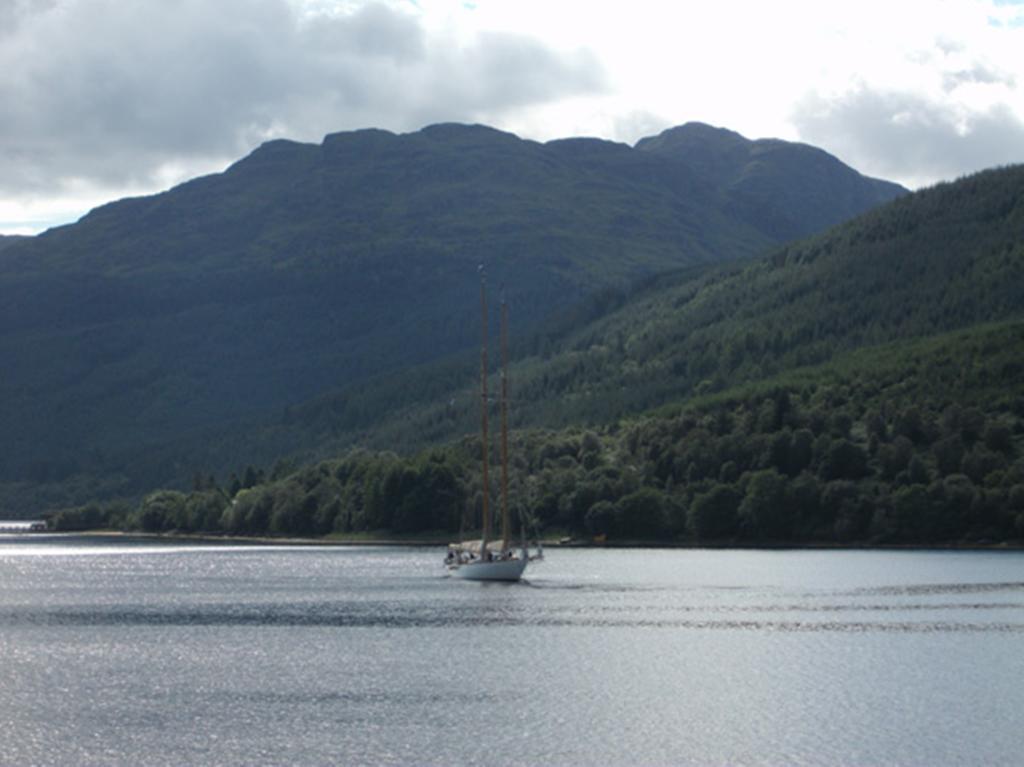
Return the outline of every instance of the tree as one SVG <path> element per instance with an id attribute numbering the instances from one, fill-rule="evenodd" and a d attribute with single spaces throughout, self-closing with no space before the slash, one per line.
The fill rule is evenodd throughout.
<path id="1" fill-rule="evenodd" d="M 795 476 L 810 466 L 813 458 L 814 435 L 809 429 L 804 428 L 795 430 L 789 452 L 789 460 L 787 472 L 790 476 Z"/>
<path id="2" fill-rule="evenodd" d="M 808 472 L 803 472 L 795 479 L 790 482 L 786 490 L 786 503 L 794 519 L 794 529 L 799 530 L 801 537 L 813 539 L 823 537 L 823 530 L 831 525 L 831 515 L 826 519 L 822 512 L 821 495 L 821 484 L 815 475 Z"/>
<path id="3" fill-rule="evenodd" d="M 889 481 L 893 480 L 902 472 L 907 470 L 913 453 L 913 445 L 907 437 L 900 435 L 892 443 L 883 445 L 879 448 L 878 457 L 880 463 L 882 478 Z"/>
<path id="4" fill-rule="evenodd" d="M 741 528 L 746 536 L 761 540 L 766 539 L 778 539 L 788 537 L 792 528 L 792 520 L 785 505 L 785 480 L 774 468 L 752 473 L 747 481 L 747 491 L 738 509 Z"/>
<path id="5" fill-rule="evenodd" d="M 893 497 L 894 513 L 897 533 L 901 539 L 910 541 L 923 540 L 930 527 L 932 511 L 932 505 L 925 487 L 920 484 L 913 484 L 908 486 L 897 489 Z"/>
<path id="6" fill-rule="evenodd" d="M 213 532 L 220 529 L 220 522 L 223 511 L 228 502 L 223 493 L 218 490 L 208 490 L 190 494 L 185 503 L 185 511 L 186 529 L 193 531 Z"/>
<path id="7" fill-rule="evenodd" d="M 262 481 L 262 472 L 255 469 L 252 465 L 249 465 L 245 468 L 241 482 L 241 489 L 248 489 L 253 487 Z"/>
<path id="8" fill-rule="evenodd" d="M 259 487 L 241 490 L 222 514 L 221 525 L 226 532 L 237 534 L 262 534 L 267 531 L 273 504 L 273 494 L 266 488 Z"/>
<path id="9" fill-rule="evenodd" d="M 276 486 L 270 496 L 270 513 L 265 529 L 274 534 L 285 535 L 302 536 L 310 534 L 312 530 L 313 514 L 315 507 L 315 497 L 309 496 L 314 501 L 313 505 L 314 509 L 308 509 L 305 505 L 306 496 L 298 485 L 292 482 L 284 482 Z"/>
<path id="10" fill-rule="evenodd" d="M 579 453 L 579 461 L 587 470 L 591 470 L 597 467 L 601 461 L 601 452 L 602 448 L 600 440 L 592 431 L 586 431 L 581 438 Z"/>
<path id="11" fill-rule="evenodd" d="M 768 453 L 763 464 L 766 468 L 774 468 L 780 472 L 788 474 L 791 461 L 790 456 L 792 449 L 792 436 L 788 430 L 783 430 L 772 435 L 769 442 Z"/>
<path id="12" fill-rule="evenodd" d="M 871 505 L 861 496 L 857 484 L 848 480 L 835 480 L 826 484 L 821 495 L 821 505 L 832 516 L 832 534 L 837 541 L 847 541 L 854 540 L 863 533 L 870 521 L 871 513 Z"/>
<path id="13" fill-rule="evenodd" d="M 617 505 L 616 526 L 618 534 L 624 538 L 653 539 L 661 537 L 667 532 L 667 521 L 664 500 L 661 492 L 653 488 L 643 488 L 622 498 Z"/>
<path id="14" fill-rule="evenodd" d="M 960 421 L 961 433 L 966 443 L 972 444 L 981 438 L 985 427 L 985 417 L 978 407 L 969 407 L 964 410 Z"/>
<path id="15" fill-rule="evenodd" d="M 742 496 L 732 485 L 718 484 L 709 491 L 696 496 L 688 511 L 687 524 L 692 535 L 699 540 L 718 540 L 735 536 L 737 531 L 738 511 Z"/>
<path id="16" fill-rule="evenodd" d="M 597 501 L 584 516 L 584 524 L 588 533 L 593 536 L 609 535 L 614 533 L 616 518 L 616 506 L 609 501 Z"/>
<path id="17" fill-rule="evenodd" d="M 847 439 L 840 439 L 832 442 L 825 455 L 821 470 L 822 477 L 827 480 L 846 479 L 858 479 L 864 476 L 867 470 L 867 456 L 864 450 L 859 446 Z"/>
<path id="18" fill-rule="evenodd" d="M 914 443 L 921 443 L 925 441 L 926 437 L 926 431 L 925 420 L 919 408 L 915 406 L 910 406 L 901 412 L 896 419 L 895 428 L 895 432 L 900 435 L 904 436 Z"/>
<path id="19" fill-rule="evenodd" d="M 935 442 L 932 447 L 932 452 L 935 458 L 938 471 L 941 477 L 959 472 L 965 449 L 964 444 L 958 432 Z"/>
<path id="20" fill-rule="evenodd" d="M 145 497 L 141 503 L 134 522 L 138 528 L 146 532 L 158 532 L 166 530 L 187 528 L 185 513 L 186 498 L 183 493 L 171 490 L 159 490 Z"/>
<path id="21" fill-rule="evenodd" d="M 1013 447 L 1012 430 L 1002 423 L 992 422 L 985 427 L 984 436 L 983 435 L 985 445 L 992 451 L 1001 453 L 1010 457 L 1013 453 Z"/>
<path id="22" fill-rule="evenodd" d="M 931 473 L 924 461 L 916 452 L 910 459 L 907 468 L 908 479 L 911 484 L 924 484 L 930 481 L 931 477 Z"/>
<path id="23" fill-rule="evenodd" d="M 109 524 L 107 512 L 94 502 L 81 507 L 60 510 L 49 518 L 49 528 L 61 532 L 96 529 Z"/>
<path id="24" fill-rule="evenodd" d="M 975 484 L 982 484 L 989 473 L 1005 468 L 1007 464 L 1005 457 L 1000 453 L 994 452 L 979 441 L 965 454 L 961 466 L 962 472 L 968 476 Z"/>
<path id="25" fill-rule="evenodd" d="M 737 465 L 734 461 L 730 460 L 723 463 L 720 469 L 718 477 L 718 481 L 723 484 L 733 484 L 739 477 L 740 473 Z"/>
<path id="26" fill-rule="evenodd" d="M 951 540 L 964 537 L 971 523 L 975 511 L 978 507 L 979 494 L 969 477 L 962 474 L 953 474 L 942 480 L 944 502 L 939 509 L 940 515 L 935 527 L 939 537 Z"/>

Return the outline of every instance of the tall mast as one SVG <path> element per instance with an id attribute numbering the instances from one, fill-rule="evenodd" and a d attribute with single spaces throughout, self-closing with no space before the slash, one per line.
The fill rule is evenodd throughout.
<path id="1" fill-rule="evenodd" d="M 480 278 L 480 297 L 482 322 L 481 349 L 481 438 L 483 503 L 482 518 L 481 557 L 486 550 L 491 526 L 489 503 L 488 414 L 487 366 L 487 342 L 488 338 L 487 325 L 486 277 L 483 264 L 479 266 Z"/>
<path id="2" fill-rule="evenodd" d="M 510 525 L 508 503 L 508 374 L 507 323 L 508 315 L 503 286 L 501 296 L 501 322 L 500 335 L 502 366 L 501 371 L 501 502 L 502 524 L 502 551 L 508 551 L 510 539 Z"/>

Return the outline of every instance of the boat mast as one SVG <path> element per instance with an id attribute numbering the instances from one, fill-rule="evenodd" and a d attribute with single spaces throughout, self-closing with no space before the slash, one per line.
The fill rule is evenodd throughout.
<path id="1" fill-rule="evenodd" d="M 504 287 L 502 287 L 501 298 L 501 317 L 500 338 L 502 363 L 501 374 L 501 502 L 502 524 L 502 551 L 508 551 L 510 540 L 510 525 L 508 503 L 508 375 L 507 371 L 508 361 L 507 336 L 507 305 L 505 300 Z"/>
<path id="2" fill-rule="evenodd" d="M 480 297 L 482 322 L 481 349 L 481 437 L 483 505 L 482 512 L 481 556 L 485 556 L 491 525 L 489 503 L 488 414 L 487 366 L 487 323 L 486 274 L 482 263 L 479 268 L 480 276 Z"/>

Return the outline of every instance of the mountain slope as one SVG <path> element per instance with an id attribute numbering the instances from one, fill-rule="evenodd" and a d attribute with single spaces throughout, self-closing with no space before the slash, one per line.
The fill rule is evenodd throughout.
<path id="1" fill-rule="evenodd" d="M 849 544 L 986 545 L 1024 542 L 1024 165 L 985 172 L 908 196 L 838 227 L 745 264 L 696 267 L 640 287 L 635 295 L 603 296 L 578 317 L 532 338 L 517 349 L 513 366 L 512 506 L 549 530 L 607 537 L 609 542 L 649 541 L 736 545 Z M 268 475 L 249 469 L 219 488 L 203 471 L 192 494 L 157 491 L 138 504 L 83 508 L 55 518 L 64 527 L 105 524 L 150 530 L 202 530 L 235 534 L 421 534 L 455 530 L 478 515 L 486 489 L 482 484 L 477 426 L 479 399 L 471 358 L 409 370 L 403 378 L 373 381 L 289 410 L 283 418 L 208 444 L 209 471 L 221 457 L 272 444 L 318 445 L 327 459 L 297 468 L 280 465 Z M 394 446 L 426 448 L 396 455 Z"/>
<path id="2" fill-rule="evenodd" d="M 984 173 L 907 196 L 821 235 L 787 246 L 749 264 L 702 267 L 663 277 L 635 295 L 607 301 L 593 319 L 552 334 L 540 333 L 521 347 L 511 371 L 516 400 L 512 416 L 517 426 L 600 424 L 653 407 L 760 379 L 789 369 L 827 361 L 839 352 L 1024 316 L 1024 165 Z M 284 419 L 251 434 L 246 444 L 333 445 L 336 450 L 354 442 L 379 447 L 440 442 L 473 430 L 476 419 L 472 360 L 412 373 L 411 380 L 375 380 L 372 385 L 352 387 L 289 410 Z M 396 410 L 391 402 L 408 404 Z"/>
<path id="3" fill-rule="evenodd" d="M 512 508 L 549 533 L 606 536 L 609 543 L 637 541 L 762 544 L 984 544 L 1024 542 L 1024 379 L 1020 378 L 1024 321 L 1010 321 L 840 354 L 826 365 L 802 368 L 601 429 L 523 430 L 510 435 Z M 278 470 L 268 480 L 250 472 L 219 490 L 205 480 L 191 493 L 155 491 L 134 508 L 128 504 L 94 505 L 57 514 L 52 523 L 63 530 L 106 525 L 153 531 L 182 530 L 254 535 L 395 534 L 436 535 L 441 541 L 479 514 L 483 492 L 477 439 L 470 437 L 406 457 L 358 450 L 295 470 Z"/>
<path id="4" fill-rule="evenodd" d="M 0 250 L 3 250 L 8 247 L 26 239 L 24 236 L 12 235 L 0 235 Z"/>
<path id="5" fill-rule="evenodd" d="M 718 190 L 726 182 L 679 160 L 605 141 L 571 140 L 539 144 L 481 126 L 437 125 L 406 136 L 373 130 L 331 135 L 319 146 L 272 141 L 220 174 L 194 180 L 162 194 L 104 205 L 75 224 L 6 246 L 0 268 L 0 363 L 7 372 L 0 384 L 0 407 L 6 434 L 0 480 L 58 484 L 75 475 L 125 475 L 126 489 L 139 480 L 130 467 L 136 455 L 163 445 L 186 444 L 195 434 L 302 402 L 331 387 L 350 385 L 469 347 L 476 339 L 476 264 L 486 259 L 495 282 L 503 282 L 525 329 L 594 290 L 683 266 L 749 257 L 781 240 L 755 216 L 724 204 Z M 864 207 L 901 192 L 850 173 L 831 191 L 840 217 L 854 188 Z M 161 471 L 180 479 L 188 468 L 170 460 Z M 798 204 L 790 214 L 802 222 L 808 215 Z"/>
<path id="6" fill-rule="evenodd" d="M 773 139 L 749 140 L 734 132 L 698 123 L 690 123 L 667 130 L 658 136 L 643 139 L 636 144 L 637 150 L 671 161 L 683 163 L 716 190 L 723 209 L 777 240 L 786 241 L 809 235 L 851 218 L 869 208 L 897 197 L 906 190 L 889 182 L 864 178 L 829 154 L 812 146 Z"/>

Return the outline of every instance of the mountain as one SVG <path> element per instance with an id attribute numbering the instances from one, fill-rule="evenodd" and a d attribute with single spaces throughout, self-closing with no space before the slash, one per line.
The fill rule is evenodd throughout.
<path id="1" fill-rule="evenodd" d="M 853 217 L 880 202 L 895 198 L 905 192 L 903 188 L 889 182 L 867 179 L 822 150 L 808 145 L 772 139 L 748 140 L 735 132 L 698 123 L 689 123 L 639 141 L 635 148 L 668 161 L 682 162 L 703 181 L 715 189 L 721 208 L 779 241 L 798 239 Z"/>
<path id="2" fill-rule="evenodd" d="M 0 235 L 0 250 L 3 250 L 10 246 L 27 239 L 25 237 L 17 235 Z"/>
<path id="3" fill-rule="evenodd" d="M 557 427 L 604 424 L 669 403 L 706 395 L 804 366 L 825 363 L 840 353 L 1024 316 L 1024 165 L 982 173 L 909 195 L 810 239 L 788 244 L 753 262 L 695 267 L 659 277 L 631 291 L 612 291 L 597 295 L 559 323 L 549 323 L 513 348 L 515 360 L 510 373 L 515 389 L 514 424 L 518 427 Z M 476 418 L 475 361 L 469 356 L 415 370 L 408 376 L 362 382 L 289 409 L 281 418 L 253 427 L 242 440 L 254 460 L 272 460 L 272 445 L 287 445 L 294 451 L 318 447 L 317 456 L 355 443 L 381 449 L 398 446 L 413 448 L 444 442 L 473 431 Z M 207 465 L 219 465 L 214 453 L 230 454 L 231 439 L 223 444 L 212 443 Z"/>
<path id="4" fill-rule="evenodd" d="M 737 135 L 683 125 L 691 150 L 677 151 L 675 133 L 635 148 L 591 138 L 538 143 L 482 126 L 436 125 L 405 136 L 372 129 L 327 136 L 320 146 L 272 140 L 220 174 L 199 178 L 161 194 L 111 203 L 66 226 L 5 246 L 0 263 L 0 363 L 6 372 L 0 386 L 0 411 L 5 428 L 0 479 L 25 504 L 45 497 L 43 486 L 57 487 L 56 496 L 136 491 L 156 481 L 179 481 L 193 471 L 188 456 L 216 434 L 321 394 L 471 347 L 477 337 L 475 268 L 482 260 L 517 308 L 523 332 L 593 292 L 685 266 L 748 258 L 780 242 L 793 230 L 802 234 L 904 193 L 901 188 L 864 178 L 828 156 L 802 147 L 773 153 L 765 183 L 738 185 L 733 164 L 718 173 L 694 162 L 693 156 L 730 154 Z M 175 454 L 143 477 L 136 468 L 140 456 L 163 456 Z M 815 178 L 812 196 L 785 186 Z"/>
<path id="5" fill-rule="evenodd" d="M 590 306 L 522 343 L 512 354 L 512 492 L 513 506 L 554 535 L 607 536 L 609 542 L 650 541 L 728 545 L 859 544 L 1024 544 L 1024 165 L 989 171 L 909 195 L 820 235 L 785 246 L 749 263 L 691 268 L 628 292 L 595 298 Z M 268 475 L 250 468 L 219 491 L 206 473 L 199 476 L 194 493 L 155 491 L 136 505 L 91 506 L 59 516 L 54 523 L 66 527 L 110 524 L 145 530 L 201 530 L 234 534 L 325 534 L 450 535 L 480 508 L 485 491 L 478 464 L 481 444 L 474 434 L 480 401 L 471 359 L 452 359 L 322 397 L 209 449 L 208 459 L 269 444 L 320 445 L 325 459 L 298 466 L 279 465 Z"/>
<path id="6" fill-rule="evenodd" d="M 644 542 L 727 545 L 857 544 L 980 545 L 1024 543 L 1024 385 L 1020 376 L 1024 321 L 1016 320 L 844 353 L 825 365 L 802 368 L 601 428 L 530 429 L 511 433 L 511 507 L 550 537 L 605 535 L 608 543 Z M 92 504 L 58 513 L 50 521 L 58 530 L 109 527 L 155 532 L 183 531 L 254 535 L 340 535 L 430 538 L 443 542 L 477 516 L 483 499 L 478 439 L 469 437 L 411 455 L 355 450 L 299 468 L 277 468 L 270 477 L 248 470 L 222 489 L 200 476 L 191 494 L 165 490 L 150 493 L 138 504 Z"/>

